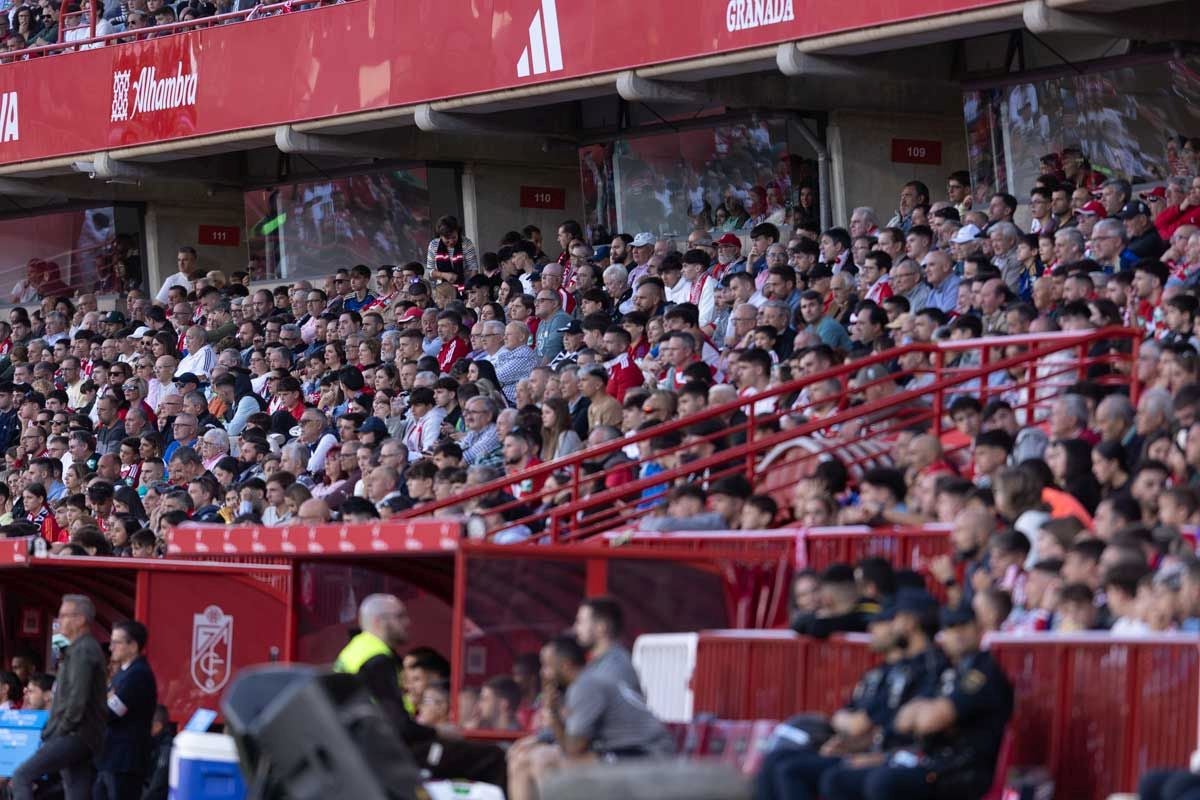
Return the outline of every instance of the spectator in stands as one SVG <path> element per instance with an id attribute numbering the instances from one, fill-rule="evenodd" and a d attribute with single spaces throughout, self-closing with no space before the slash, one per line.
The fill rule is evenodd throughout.
<path id="1" fill-rule="evenodd" d="M 821 574 L 818 592 L 819 607 L 816 612 L 801 615 L 793 619 L 791 627 L 799 634 L 823 639 L 836 632 L 865 632 L 870 614 L 859 600 L 859 589 L 853 569 L 844 564 L 831 566 Z"/>
<path id="2" fill-rule="evenodd" d="M 521 692 L 516 682 L 509 676 L 500 675 L 492 678 L 485 682 L 480 691 L 478 707 L 479 727 L 488 730 L 500 730 L 505 731 L 522 730 L 522 726 L 518 720 L 518 711 L 521 699 Z"/>

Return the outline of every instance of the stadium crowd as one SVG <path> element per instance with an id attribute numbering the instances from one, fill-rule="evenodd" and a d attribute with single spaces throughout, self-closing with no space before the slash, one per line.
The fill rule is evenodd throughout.
<path id="1" fill-rule="evenodd" d="M 97 11 L 95 36 L 99 37 L 128 32 L 131 36 L 118 41 L 132 41 L 136 31 L 143 31 L 137 37 L 155 36 L 145 31 L 154 27 L 192 22 L 198 27 L 214 23 L 205 19 L 240 11 L 250 11 L 245 20 L 340 3 L 348 0 L 259 0 L 249 3 L 244 0 L 178 0 L 172 3 L 161 0 L 95 0 Z M 0 0 L 0 39 L 3 43 L 1 62 L 28 58 L 31 54 L 21 52 L 29 48 L 41 48 L 60 43 L 77 42 L 91 38 L 91 0 Z M 243 21 L 241 17 L 234 17 L 215 24 Z"/>
<path id="2" fill-rule="evenodd" d="M 101 313 L 95 294 L 34 296 L 0 323 L 0 439 L 6 464 L 0 487 L 0 526 L 56 554 L 161 556 L 167 529 L 189 523 L 255 525 L 384 519 L 435 502 L 440 513 L 480 513 L 504 543 L 539 540 L 539 531 L 509 521 L 514 498 L 564 484 L 568 477 L 527 478 L 529 468 L 738 399 L 790 426 L 873 399 L 871 392 L 919 388 L 928 377 L 910 363 L 874 362 L 843 383 L 817 380 L 796 397 L 752 399 L 779 385 L 906 344 L 1127 326 L 1143 336 L 1129 379 L 1139 387 L 1137 404 L 1100 375 L 1077 382 L 1051 401 L 1045 416 L 1027 415 L 1003 394 L 1019 378 L 1001 371 L 989 377 L 989 402 L 961 393 L 946 408 L 954 429 L 939 439 L 924 422 L 902 429 L 890 445 L 892 466 L 870 469 L 857 480 L 838 458 L 824 458 L 785 508 L 740 477 L 665 486 L 641 496 L 649 530 L 760 529 L 786 525 L 950 523 L 954 553 L 929 565 L 948 599 L 941 619 L 923 578 L 870 561 L 795 576 L 793 628 L 810 635 L 869 630 L 890 659 L 916 659 L 940 622 L 950 633 L 946 653 L 967 684 L 997 688 L 987 714 L 1006 714 L 1003 675 L 973 662 L 979 632 L 996 631 L 1200 631 L 1200 566 L 1185 535 L 1200 516 L 1200 328 L 1200 178 L 1177 178 L 1139 195 L 1122 178 L 1099 182 L 1076 153 L 1049 156 L 1027 199 L 1032 221 L 1018 228 L 1016 197 L 995 193 L 985 209 L 972 208 L 969 175 L 952 173 L 940 198 L 918 181 L 901 186 L 896 214 L 886 221 L 871 208 L 854 208 L 846 227 L 822 228 L 806 216 L 785 235 L 773 222 L 748 219 L 742 234 L 699 227 L 679 239 L 640 233 L 589 243 L 577 221 L 563 221 L 552 244 L 533 226 L 506 234 L 493 250 L 480 251 L 452 216 L 440 219 L 422 263 L 340 267 L 322 279 L 260 289 L 246 273 L 203 272 L 192 247 L 179 247 L 177 268 L 152 295 L 135 289 L 119 298 L 120 311 Z M 630 465 L 615 481 L 649 477 L 676 463 L 660 456 L 690 437 L 720 436 L 705 420 L 617 455 Z M 833 719 L 833 733 L 878 755 L 887 737 L 861 737 L 897 713 L 900 694 L 858 716 Z M 524 727 L 509 683 L 484 686 L 506 727 Z M 931 734 L 947 712 L 942 705 L 908 713 L 902 733 Z M 447 699 L 418 691 L 409 706 L 434 723 Z M 564 641 L 549 657 L 569 673 L 581 656 Z M 801 796 L 785 763 L 782 793 L 764 782 L 763 796 Z M 869 431 L 849 423 L 823 432 L 852 443 Z M 504 486 L 461 505 L 452 502 L 465 487 Z M 980 732 L 979 753 L 993 756 L 999 742 L 989 730 Z M 829 764 L 805 764 L 815 793 Z M 912 697 L 938 691 L 912 678 Z"/>

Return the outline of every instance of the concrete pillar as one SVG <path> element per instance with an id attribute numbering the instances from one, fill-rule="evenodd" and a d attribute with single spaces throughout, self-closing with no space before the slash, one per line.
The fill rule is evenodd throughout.
<path id="1" fill-rule="evenodd" d="M 463 164 L 461 193 L 463 212 L 463 218 L 462 223 L 468 237 L 480 247 L 478 217 L 478 209 L 476 195 L 476 176 L 473 162 L 468 162 Z"/>

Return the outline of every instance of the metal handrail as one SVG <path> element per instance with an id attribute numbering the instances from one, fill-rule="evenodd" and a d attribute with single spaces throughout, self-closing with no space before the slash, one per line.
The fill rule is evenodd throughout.
<path id="1" fill-rule="evenodd" d="M 930 422 L 934 434 L 942 434 L 947 399 L 965 384 L 978 383 L 982 399 L 1000 390 L 986 385 L 988 375 L 1023 365 L 1033 365 L 1046 356 L 1077 350 L 1077 358 L 1056 367 L 1060 375 L 1073 373 L 1082 381 L 1090 366 L 1122 360 L 1127 356 L 1088 356 L 1089 347 L 1103 342 L 1130 341 L 1129 361 L 1135 360 L 1141 331 L 1114 327 L 1082 332 L 1066 332 L 914 344 L 899 347 L 807 377 L 682 418 L 666 421 L 652 428 L 527 469 L 516 476 L 506 476 L 444 500 L 417 506 L 400 516 L 408 518 L 450 513 L 469 502 L 498 492 L 506 493 L 514 483 L 527 480 L 542 484 L 552 474 L 565 471 L 571 476 L 570 501 L 555 507 L 547 490 L 526 494 L 492 510 L 502 512 L 550 501 L 550 508 L 525 513 L 487 531 L 488 536 L 513 525 L 541 526 L 551 540 L 575 540 L 616 528 L 646 513 L 641 491 L 701 475 L 706 482 L 731 474 L 743 474 L 753 481 L 758 456 L 799 437 L 818 436 L 827 429 L 872 418 L 871 438 L 886 437 L 918 423 Z M 932 356 L 934 377 L 933 384 L 899 392 L 871 403 L 846 407 L 847 393 L 843 391 L 838 412 L 823 419 L 804 421 L 791 428 L 762 435 L 757 430 L 795 412 L 792 408 L 765 415 L 755 413 L 755 405 L 765 400 L 791 396 L 820 381 L 839 379 L 845 391 L 849 378 L 864 367 L 890 362 L 912 351 Z M 719 435 L 744 434 L 747 441 L 699 460 L 594 493 L 586 488 L 620 471 L 636 468 L 639 462 L 621 464 L 597 473 L 586 474 L 586 463 L 601 462 L 625 448 L 709 420 L 724 420 L 738 411 L 746 414 L 746 422 L 724 426 Z M 981 351 L 980 366 L 963 368 L 946 365 L 954 356 L 973 351 Z M 1027 348 L 1003 359 L 992 356 L 992 349 L 1012 346 Z M 909 404 L 928 395 L 934 401 L 927 410 Z M 914 413 L 899 418 L 883 413 L 910 406 Z M 817 455 L 836 450 L 841 443 L 829 439 Z M 1117 380 L 1127 384 L 1136 403 L 1137 384 L 1126 376 Z M 1025 403 L 1032 408 L 1052 397 L 1035 396 Z M 656 455 L 681 451 L 690 445 L 681 445 Z M 1036 379 L 1020 383 L 1039 386 Z M 897 372 L 879 380 L 895 379 Z M 856 387 L 859 391 L 877 382 Z"/>

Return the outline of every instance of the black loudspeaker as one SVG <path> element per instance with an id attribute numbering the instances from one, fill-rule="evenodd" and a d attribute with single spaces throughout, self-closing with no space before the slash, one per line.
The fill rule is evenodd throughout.
<path id="1" fill-rule="evenodd" d="M 329 673 L 302 666 L 265 665 L 241 671 L 220 703 L 229 731 L 236 741 L 250 800 L 328 800 L 332 797 L 348 797 L 357 800 L 414 800 L 421 776 L 411 753 L 354 675 Z"/>

